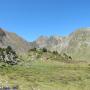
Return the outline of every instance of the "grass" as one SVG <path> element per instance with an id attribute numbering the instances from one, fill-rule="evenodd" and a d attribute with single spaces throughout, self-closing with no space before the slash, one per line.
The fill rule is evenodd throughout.
<path id="1" fill-rule="evenodd" d="M 6 83 L 5 82 L 7 79 L 9 86 L 13 87 L 11 86 L 15 85 L 19 85 L 20 90 L 90 90 L 90 67 L 89 65 L 84 63 L 74 64 L 66 63 L 55 61 L 45 61 L 37 60 L 39 61 L 35 61 L 31 62 L 30 66 L 29 67 L 23 66 L 19 66 L 19 65 L 17 66 L 0 68 L 0 79 L 5 87 Z"/>

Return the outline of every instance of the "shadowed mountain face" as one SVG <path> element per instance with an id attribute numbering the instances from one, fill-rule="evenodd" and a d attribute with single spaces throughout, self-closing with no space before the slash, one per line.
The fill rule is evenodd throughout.
<path id="1" fill-rule="evenodd" d="M 79 29 L 72 33 L 68 36 L 66 37 L 55 36 L 47 37 L 43 37 L 45 36 L 38 38 L 35 42 L 34 40 L 34 44 L 33 42 L 34 46 L 36 45 L 37 47 L 42 48 L 44 47 L 52 51 L 58 51 L 60 53 L 66 53 L 72 56 L 72 58 L 79 60 L 89 60 L 90 58 L 90 28 L 81 28 L 83 29 Z"/>
<path id="2" fill-rule="evenodd" d="M 28 51 L 30 47 L 29 43 L 20 37 L 18 36 L 14 33 L 12 33 L 5 31 L 1 28 L 0 29 L 0 47 L 5 47 L 10 46 L 18 52 L 20 53 L 24 53 Z"/>

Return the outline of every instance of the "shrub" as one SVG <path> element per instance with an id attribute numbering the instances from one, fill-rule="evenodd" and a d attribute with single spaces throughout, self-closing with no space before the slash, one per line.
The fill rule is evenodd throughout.
<path id="1" fill-rule="evenodd" d="M 42 49 L 43 52 L 47 52 L 47 49 L 45 48 Z"/>
<path id="2" fill-rule="evenodd" d="M 31 49 L 30 48 L 29 52 L 32 51 L 36 51 L 37 49 L 35 47 Z"/>
<path id="3" fill-rule="evenodd" d="M 72 60 L 72 57 L 67 55 L 66 53 L 62 54 L 64 55 L 65 60 Z"/>
<path id="4" fill-rule="evenodd" d="M 9 46 L 6 48 L 0 48 L 0 61 L 10 65 L 14 65 L 18 63 L 18 57 L 15 51 Z"/>
<path id="5" fill-rule="evenodd" d="M 57 51 L 53 51 L 53 54 L 58 54 L 58 52 Z"/>

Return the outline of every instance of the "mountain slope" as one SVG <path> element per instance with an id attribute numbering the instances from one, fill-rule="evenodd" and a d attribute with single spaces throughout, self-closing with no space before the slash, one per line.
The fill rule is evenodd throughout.
<path id="1" fill-rule="evenodd" d="M 28 51 L 30 47 L 29 43 L 14 33 L 12 33 L 5 31 L 1 28 L 0 29 L 0 47 L 5 47 L 10 46 L 18 52 L 20 53 L 24 53 Z"/>
<path id="2" fill-rule="evenodd" d="M 90 56 L 90 28 L 82 28 L 84 29 L 80 29 L 76 31 L 69 35 L 68 39 L 69 39 L 68 47 L 65 49 L 63 50 L 65 51 L 71 55 L 72 55 L 73 58 L 81 60 L 89 60 Z"/>
<path id="3" fill-rule="evenodd" d="M 36 47 L 37 48 L 38 47 L 38 48 L 44 48 L 44 47 L 47 48 L 48 50 L 50 50 L 50 51 L 54 51 L 54 50 L 56 51 L 56 50 L 58 50 L 58 49 L 61 50 L 63 48 L 63 44 L 65 40 L 65 37 L 61 37 L 61 36 L 51 36 L 51 37 L 42 36 L 37 39 L 36 41 L 33 42 L 32 43 L 31 45 L 32 47 Z M 58 47 L 60 47 L 58 48 Z M 59 48 L 60 48 L 60 49 Z"/>
<path id="4" fill-rule="evenodd" d="M 66 37 L 57 36 L 53 36 L 49 37 L 43 36 L 39 37 L 36 41 L 32 42 L 30 42 L 30 43 L 24 40 L 20 37 L 15 34 L 16 33 L 11 33 L 3 30 L 3 29 L 0 28 L 0 47 L 5 47 L 10 46 L 18 52 L 21 53 L 25 53 L 31 48 L 35 48 L 33 47 L 40 48 L 44 48 L 44 47 L 51 51 L 58 51 L 60 53 L 65 53 L 73 58 L 73 59 L 78 60 L 88 60 L 89 62 L 90 54 L 90 28 L 82 28 L 77 30 Z"/>
<path id="5" fill-rule="evenodd" d="M 43 35 L 43 39 L 42 37 L 38 38 L 35 42 L 34 40 L 33 46 L 38 46 L 36 47 L 42 48 L 44 47 L 52 51 L 58 51 L 60 53 L 66 53 L 70 55 L 70 57 L 71 55 L 73 59 L 80 60 L 89 60 L 90 56 L 90 28 L 83 28 L 79 29 L 69 35 L 70 36 L 64 37 L 57 36 L 45 37 Z"/>

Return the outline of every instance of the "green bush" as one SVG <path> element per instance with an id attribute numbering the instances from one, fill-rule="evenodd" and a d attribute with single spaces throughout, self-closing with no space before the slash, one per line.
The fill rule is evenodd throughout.
<path id="1" fill-rule="evenodd" d="M 43 52 L 47 52 L 47 49 L 45 48 L 42 49 Z"/>
<path id="2" fill-rule="evenodd" d="M 5 64 L 14 65 L 18 63 L 18 57 L 16 53 L 12 48 L 13 47 L 8 46 L 7 48 L 0 48 L 0 62 L 4 62 Z"/>
<path id="3" fill-rule="evenodd" d="M 35 48 L 32 48 L 28 51 L 31 52 L 29 51 L 34 51 L 38 50 L 34 47 Z"/>
<path id="4" fill-rule="evenodd" d="M 58 52 L 57 51 L 53 51 L 53 54 L 58 54 Z"/>

